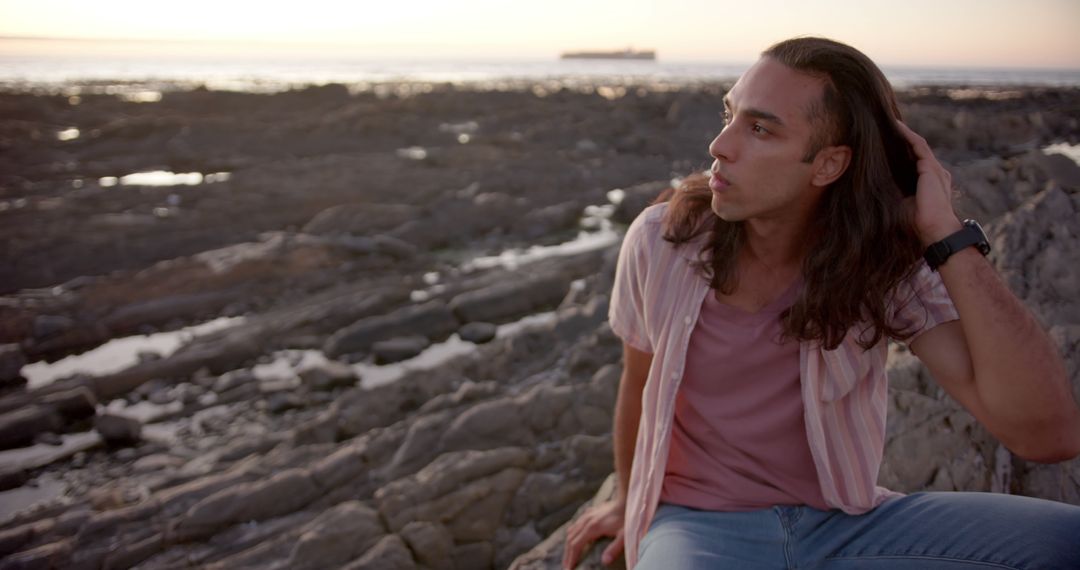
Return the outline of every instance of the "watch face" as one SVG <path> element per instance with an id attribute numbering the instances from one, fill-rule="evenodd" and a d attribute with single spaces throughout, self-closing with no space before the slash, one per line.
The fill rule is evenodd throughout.
<path id="1" fill-rule="evenodd" d="M 984 256 L 989 254 L 991 250 L 987 236 L 985 232 L 977 221 L 973 219 L 966 219 L 962 224 L 978 233 L 980 239 L 974 245 L 980 252 Z"/>

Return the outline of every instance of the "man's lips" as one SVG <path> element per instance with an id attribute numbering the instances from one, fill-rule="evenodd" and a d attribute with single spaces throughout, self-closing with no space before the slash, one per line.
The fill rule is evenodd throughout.
<path id="1" fill-rule="evenodd" d="M 711 190 L 716 191 L 720 191 L 725 189 L 730 186 L 730 182 L 724 177 L 714 170 L 713 169 L 710 173 L 709 183 L 708 184 Z"/>

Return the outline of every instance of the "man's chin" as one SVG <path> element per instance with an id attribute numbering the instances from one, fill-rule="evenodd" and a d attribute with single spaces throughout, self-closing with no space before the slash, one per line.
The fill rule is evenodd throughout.
<path id="1" fill-rule="evenodd" d="M 730 206 L 719 203 L 714 195 L 711 205 L 711 210 L 716 216 L 725 221 L 732 222 L 740 221 L 744 218 L 738 215 Z"/>

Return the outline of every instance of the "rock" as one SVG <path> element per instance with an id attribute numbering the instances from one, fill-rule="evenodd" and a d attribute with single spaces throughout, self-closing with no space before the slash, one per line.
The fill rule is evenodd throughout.
<path id="1" fill-rule="evenodd" d="M 389 235 L 413 244 L 422 249 L 431 249 L 462 241 L 462 237 L 479 236 L 503 225 L 501 220 L 517 219 L 528 211 L 529 201 L 524 198 L 496 192 L 480 192 L 470 197 L 460 196 L 440 200 L 430 205 L 422 218 L 411 220 L 394 229 Z"/>
<path id="2" fill-rule="evenodd" d="M 32 329 L 33 337 L 38 340 L 44 339 L 69 330 L 75 326 L 75 321 L 69 317 L 58 315 L 39 315 L 34 318 Z"/>
<path id="3" fill-rule="evenodd" d="M 623 199 L 616 206 L 611 220 L 621 224 L 629 225 L 643 210 L 654 202 L 662 192 L 671 187 L 669 182 L 649 182 L 623 189 Z"/>
<path id="4" fill-rule="evenodd" d="M 490 398 L 500 393 L 500 386 L 495 382 L 474 382 L 466 380 L 452 393 L 438 395 L 424 403 L 418 411 L 422 414 L 430 413 L 472 402 Z"/>
<path id="5" fill-rule="evenodd" d="M 35 405 L 5 413 L 0 416 L 0 449 L 8 449 L 30 445 L 39 433 L 60 431 L 62 424 L 59 414 L 50 407 Z"/>
<path id="6" fill-rule="evenodd" d="M 289 556 L 287 568 L 302 570 L 318 570 L 339 566 L 362 555 L 386 532 L 376 511 L 358 501 L 347 501 L 323 513 L 304 527 L 296 544 Z"/>
<path id="7" fill-rule="evenodd" d="M 163 357 L 161 354 L 157 352 L 149 350 L 140 351 L 136 354 L 137 362 L 141 363 L 159 360 Z"/>
<path id="8" fill-rule="evenodd" d="M 970 415 L 951 400 L 939 400 L 913 392 L 893 391 L 890 395 L 889 424 L 887 428 L 886 453 L 878 478 L 879 485 L 902 492 L 913 492 L 919 490 L 947 490 L 990 491 L 993 467 L 985 458 L 994 456 L 997 443 Z"/>
<path id="9" fill-rule="evenodd" d="M 329 410 L 318 415 L 317 417 L 302 424 L 293 430 L 292 437 L 294 444 L 299 445 L 304 445 L 316 443 L 331 443 L 338 440 L 338 416 L 333 410 Z"/>
<path id="10" fill-rule="evenodd" d="M 153 534 L 148 537 L 121 545 L 110 551 L 102 567 L 109 568 L 131 568 L 167 548 L 162 534 Z"/>
<path id="11" fill-rule="evenodd" d="M 25 469 L 11 469 L 6 466 L 0 469 L 0 492 L 20 487 L 30 479 L 30 472 Z M 6 543 L 4 541 L 7 537 L 4 531 L 0 531 L 0 547 Z M 4 551 L 0 548 L 0 556 Z"/>
<path id="12" fill-rule="evenodd" d="M 590 139 L 587 138 L 579 140 L 575 144 L 575 151 L 582 153 L 593 153 L 600 149 L 597 143 Z"/>
<path id="13" fill-rule="evenodd" d="M 395 533 L 382 538 L 360 558 L 343 567 L 343 570 L 416 570 L 416 565 L 405 542 Z"/>
<path id="14" fill-rule="evenodd" d="M 570 523 L 569 520 L 534 548 L 516 558 L 509 566 L 509 570 L 552 570 L 560 568 L 566 536 L 566 530 Z M 579 563 L 575 570 L 625 570 L 625 559 L 621 556 L 610 566 L 601 565 L 600 557 L 603 551 L 610 543 L 611 539 L 601 539 L 583 554 L 583 558 Z M 581 515 L 592 505 L 607 501 L 614 497 L 616 482 L 615 475 L 611 474 L 605 481 L 590 501 L 583 504 L 572 517 L 571 521 Z"/>
<path id="15" fill-rule="evenodd" d="M 16 383 L 21 377 L 21 369 L 26 363 L 26 358 L 18 344 L 4 344 L 0 346 L 0 387 Z"/>
<path id="16" fill-rule="evenodd" d="M 494 558 L 494 548 L 490 542 L 484 541 L 482 542 L 472 542 L 459 545 L 455 547 L 452 555 L 453 567 L 459 569 L 464 569 L 489 570 L 493 568 Z"/>
<path id="17" fill-rule="evenodd" d="M 405 307 L 389 314 L 362 319 L 350 326 L 336 332 L 325 342 L 324 351 L 330 358 L 336 358 L 345 354 L 367 351 L 375 342 L 402 335 L 422 335 L 432 340 L 443 340 L 460 326 L 448 307 L 441 301 L 435 300 L 424 304 Z"/>
<path id="18" fill-rule="evenodd" d="M 382 233 L 420 215 L 419 209 L 414 206 L 401 204 L 358 203 L 360 204 L 339 204 L 321 211 L 303 227 L 302 232 L 313 234 L 336 235 L 348 234 L 355 235 L 370 235 Z"/>
<path id="19" fill-rule="evenodd" d="M 448 450 L 475 449 L 485 449 L 503 446 L 532 446 L 536 441 L 522 402 L 515 398 L 504 397 L 478 403 L 460 413 L 456 418 L 441 430 L 441 448 Z"/>
<path id="20" fill-rule="evenodd" d="M 372 350 L 377 364 L 385 364 L 397 362 L 411 358 L 419 354 L 430 345 L 430 341 L 424 336 L 399 337 L 374 343 Z"/>
<path id="21" fill-rule="evenodd" d="M 235 300 L 238 292 L 233 291 L 212 291 L 189 294 L 180 294 L 139 301 L 121 306 L 100 321 L 114 334 L 128 334 L 148 325 L 163 325 L 175 319 L 188 319 L 196 315 L 210 315 Z"/>
<path id="22" fill-rule="evenodd" d="M 570 465 L 574 465 L 574 472 L 587 479 L 597 480 L 597 485 L 610 471 L 613 464 L 612 439 L 609 434 L 601 435 L 574 434 L 561 442 L 562 453 Z"/>
<path id="23" fill-rule="evenodd" d="M 68 563 L 71 559 L 73 548 L 75 542 L 74 538 L 68 538 L 41 545 L 31 549 L 16 553 L 4 558 L 2 566 L 6 569 L 39 569 L 64 568 L 69 567 Z"/>
<path id="24" fill-rule="evenodd" d="M 58 434 L 51 432 L 38 433 L 33 442 L 35 444 L 41 444 L 53 446 L 58 446 L 63 444 L 63 439 Z"/>
<path id="25" fill-rule="evenodd" d="M 495 544 L 499 546 L 494 562 L 496 568 L 507 568 L 516 557 L 530 550 L 542 542 L 543 538 L 537 531 L 533 524 L 526 524 L 514 530 L 501 529 L 497 534 Z M 588 495 L 581 499 L 587 499 Z"/>
<path id="26" fill-rule="evenodd" d="M 263 352 L 263 348 L 257 331 L 244 330 L 235 334 L 224 333 L 220 336 L 212 336 L 202 337 L 183 347 L 168 357 L 159 360 L 141 363 L 112 374 L 92 378 L 91 386 L 98 399 L 104 401 L 127 393 L 151 379 L 160 378 L 186 378 L 204 367 L 222 373 L 234 369 Z"/>
<path id="27" fill-rule="evenodd" d="M 280 391 L 270 394 L 266 399 L 266 408 L 270 413 L 279 414 L 288 410 L 293 409 L 301 408 L 305 406 L 305 402 L 302 396 L 291 392 L 284 391 Z"/>
<path id="28" fill-rule="evenodd" d="M 29 359 L 34 360 L 42 359 L 52 355 L 61 355 L 76 352 L 82 352 L 107 341 L 110 337 L 108 329 L 101 323 L 96 321 L 91 323 L 78 323 L 70 329 L 56 332 L 51 336 L 24 343 L 23 348 Z"/>
<path id="29" fill-rule="evenodd" d="M 202 396 L 207 394 L 207 390 L 200 385 L 189 382 L 183 382 L 174 387 L 172 390 L 174 400 L 186 404 L 192 404 L 199 401 Z M 216 398 L 216 394 L 212 394 L 210 398 Z M 208 402 L 213 403 L 214 399 Z"/>
<path id="30" fill-rule="evenodd" d="M 299 469 L 288 469 L 274 475 L 268 479 L 228 486 L 208 496 L 195 504 L 173 523 L 177 540 L 191 540 L 208 537 L 222 528 L 239 522 L 264 520 L 296 511 L 306 506 L 320 494 L 320 490 L 306 471 Z"/>
<path id="31" fill-rule="evenodd" d="M 1049 499 L 1074 505 L 1080 505 L 1080 486 L 1073 483 L 1080 478 L 1080 461 L 1074 460 L 1058 464 L 1028 464 L 1023 474 L 1023 479 L 1018 486 L 1023 495 Z"/>
<path id="32" fill-rule="evenodd" d="M 1074 160 L 1064 155 L 1056 153 L 1047 154 L 1042 152 L 1033 151 L 1034 159 L 1047 173 L 1049 177 L 1057 182 L 1065 188 L 1073 190 L 1080 190 L 1080 165 Z"/>
<path id="33" fill-rule="evenodd" d="M 0 531 L 0 556 L 5 556 L 18 551 L 31 542 L 41 531 L 31 524 L 21 526 Z"/>
<path id="34" fill-rule="evenodd" d="M 399 261 L 409 260 L 417 256 L 420 250 L 415 245 L 400 239 L 387 235 L 376 235 L 373 239 L 377 252 L 383 254 L 387 255 Z"/>
<path id="35" fill-rule="evenodd" d="M 331 391 L 337 388 L 349 387 L 355 385 L 357 381 L 356 373 L 346 364 L 336 361 L 329 361 L 309 366 L 297 371 L 302 381 L 309 389 L 317 391 Z"/>
<path id="36" fill-rule="evenodd" d="M 426 521 L 414 521 L 407 524 L 399 533 L 411 549 L 415 560 L 434 570 L 454 570 L 455 566 L 451 555 L 454 548 L 454 540 L 449 530 L 440 523 Z"/>
<path id="37" fill-rule="evenodd" d="M 542 472 L 535 472 L 529 474 L 522 483 L 520 490 L 509 507 L 506 520 L 507 524 L 512 527 L 522 527 L 541 520 L 544 516 L 558 511 L 570 504 L 576 505 L 588 499 L 593 489 L 583 477 L 566 476 L 558 473 Z M 543 529 L 549 532 L 555 529 Z"/>
<path id="38" fill-rule="evenodd" d="M 147 473 L 169 469 L 178 469 L 187 462 L 182 458 L 163 453 L 159 453 L 142 457 L 134 461 L 131 467 L 133 472 L 138 473 Z"/>
<path id="39" fill-rule="evenodd" d="M 541 309 L 556 306 L 566 294 L 571 278 L 565 275 L 542 275 L 516 281 L 499 283 L 480 289 L 459 294 L 450 301 L 450 307 L 454 314 L 463 322 L 485 321 L 492 322 L 503 322 L 535 312 Z"/>
<path id="40" fill-rule="evenodd" d="M 151 392 L 147 398 L 149 402 L 158 406 L 165 406 L 175 401 L 178 395 L 173 389 L 162 387 Z"/>
<path id="41" fill-rule="evenodd" d="M 328 457 L 317 462 L 311 469 L 310 474 L 313 481 L 324 490 L 329 490 L 345 484 L 350 481 L 366 476 L 367 462 L 364 455 L 367 450 L 366 440 L 361 438 L 343 447 Z"/>
<path id="42" fill-rule="evenodd" d="M 470 322 L 461 327 L 458 331 L 458 335 L 462 340 L 479 344 L 483 344 L 489 342 L 495 338 L 497 333 L 497 326 L 491 323 L 483 322 Z"/>
<path id="43" fill-rule="evenodd" d="M 531 464 L 531 452 L 520 448 L 502 448 L 488 451 L 465 451 L 445 453 L 414 475 L 388 484 L 376 491 L 374 500 L 392 530 L 398 531 L 413 520 L 446 521 L 456 541 L 489 540 L 501 519 L 503 510 L 526 473 L 522 468 Z"/>
<path id="44" fill-rule="evenodd" d="M 444 449 L 440 441 L 453 414 L 447 410 L 421 415 L 411 421 L 404 440 L 397 450 L 391 464 L 393 473 L 409 473 L 427 464 Z"/>
<path id="45" fill-rule="evenodd" d="M 212 385 L 212 391 L 219 393 L 223 393 L 234 389 L 239 386 L 251 383 L 257 380 L 252 371 L 248 369 L 240 369 L 225 373 L 219 377 Z"/>
<path id="46" fill-rule="evenodd" d="M 1062 189 L 1052 186 L 987 226 L 986 230 L 994 248 L 991 258 L 1012 291 L 1025 302 L 1046 326 L 1080 323 L 1080 304 L 1073 301 L 1074 293 L 1080 286 L 1080 273 L 1076 269 L 1080 264 L 1080 232 L 1075 223 L 1079 210 Z"/>
<path id="47" fill-rule="evenodd" d="M 89 389 L 83 386 L 46 395 L 40 400 L 44 405 L 51 406 L 67 420 L 80 420 L 92 416 L 96 413 L 97 400 Z"/>
<path id="48" fill-rule="evenodd" d="M 582 216 L 582 206 L 576 201 L 573 200 L 529 211 L 521 220 L 523 237 L 528 240 L 542 239 L 546 237 L 550 239 L 556 232 L 574 229 L 577 225 Z"/>
<path id="49" fill-rule="evenodd" d="M 131 445 L 141 440 L 142 425 L 138 420 L 128 417 L 110 414 L 101 414 L 96 417 L 94 424 L 95 429 L 108 445 Z"/>

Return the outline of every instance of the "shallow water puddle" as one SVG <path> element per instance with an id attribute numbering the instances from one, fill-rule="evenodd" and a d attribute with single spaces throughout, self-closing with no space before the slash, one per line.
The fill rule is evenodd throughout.
<path id="1" fill-rule="evenodd" d="M 421 161 L 426 159 L 428 155 L 427 150 L 422 147 L 416 146 L 402 148 L 396 150 L 396 156 L 403 159 Z"/>
<path id="2" fill-rule="evenodd" d="M 619 188 L 607 192 L 608 204 L 586 206 L 579 225 L 584 229 L 573 239 L 559 244 L 548 246 L 532 246 L 528 248 L 507 250 L 497 255 L 478 257 L 461 265 L 462 271 L 467 272 L 501 266 L 510 270 L 514 270 L 521 266 L 546 258 L 573 255 L 607 247 L 618 242 L 620 234 L 614 230 L 611 219 L 616 207 L 625 197 L 625 192 Z"/>
<path id="3" fill-rule="evenodd" d="M 164 357 L 173 353 L 181 346 L 197 336 L 235 326 L 243 321 L 243 317 L 222 317 L 211 321 L 173 331 L 146 335 L 139 335 L 115 339 L 85 353 L 69 356 L 53 363 L 41 362 L 32 363 L 23 367 L 21 373 L 28 381 L 28 388 L 34 388 L 48 384 L 58 379 L 77 373 L 100 375 L 116 372 L 137 363 L 141 352 L 154 352 Z"/>
<path id="4" fill-rule="evenodd" d="M 21 448 L 0 451 L 0 465 L 4 465 L 6 469 L 19 470 L 36 468 L 53 462 L 57 460 L 94 447 L 102 443 L 101 436 L 95 431 L 59 435 L 62 442 L 59 446 L 40 443 Z"/>
<path id="5" fill-rule="evenodd" d="M 137 185 L 142 186 L 177 186 L 186 185 L 191 186 L 219 182 L 228 180 L 232 174 L 225 172 L 220 172 L 204 174 L 197 172 L 179 173 L 159 170 L 133 173 L 118 178 L 113 176 L 102 177 L 97 181 L 101 187 L 109 187 L 118 185 L 127 186 Z"/>
<path id="6" fill-rule="evenodd" d="M 431 370 L 458 356 L 468 354 L 478 349 L 479 345 L 460 339 L 457 334 L 453 334 L 447 340 L 432 345 L 413 358 L 393 364 L 379 365 L 364 363 L 351 364 L 351 368 L 361 378 L 360 387 L 367 389 L 391 383 L 399 379 L 408 372 L 416 370 Z M 321 350 L 287 350 L 274 353 L 274 361 L 256 366 L 252 372 L 263 382 L 278 382 L 297 378 L 297 371 L 310 366 L 315 366 L 330 361 Z M 549 324 L 555 320 L 556 316 L 554 312 L 545 312 L 527 316 L 517 321 L 497 326 L 496 339 L 512 336 L 527 328 Z"/>
<path id="7" fill-rule="evenodd" d="M 458 356 L 468 354 L 478 349 L 479 345 L 461 339 L 455 332 L 447 340 L 432 345 L 413 358 L 397 363 L 386 365 L 376 365 L 364 363 L 353 364 L 352 368 L 361 378 L 360 386 L 368 389 L 391 383 L 399 379 L 407 372 L 415 370 L 431 370 Z M 496 339 L 512 336 L 527 328 L 549 324 L 555 320 L 556 316 L 555 312 L 545 312 L 527 316 L 516 321 L 499 325 L 496 331 Z"/>
<path id="8" fill-rule="evenodd" d="M 42 475 L 32 483 L 0 493 L 0 523 L 5 523 L 17 513 L 39 503 L 47 502 L 62 496 L 68 485 L 50 475 Z"/>
<path id="9" fill-rule="evenodd" d="M 1056 143 L 1042 148 L 1042 151 L 1046 154 L 1060 154 L 1070 158 L 1080 166 L 1080 144 L 1072 145 L 1065 143 Z"/>

